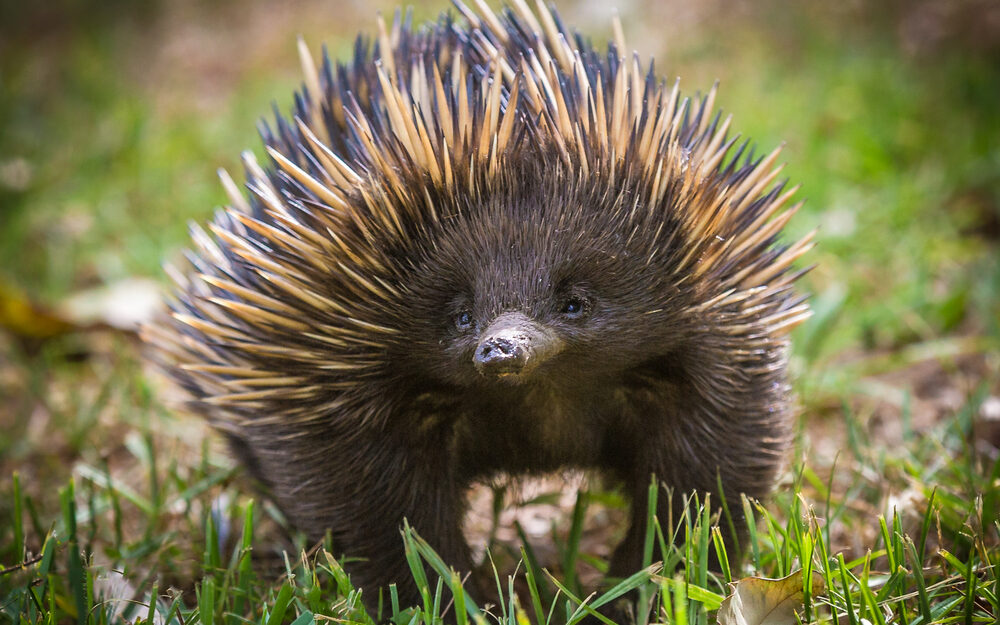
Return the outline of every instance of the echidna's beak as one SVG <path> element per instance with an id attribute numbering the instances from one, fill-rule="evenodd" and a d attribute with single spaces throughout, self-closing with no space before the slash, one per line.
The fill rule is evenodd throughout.
<path id="1" fill-rule="evenodd" d="M 476 370 L 485 377 L 512 383 L 520 383 L 535 369 L 562 349 L 563 343 L 555 334 L 518 312 L 507 312 L 498 316 L 482 335 L 473 357 Z"/>

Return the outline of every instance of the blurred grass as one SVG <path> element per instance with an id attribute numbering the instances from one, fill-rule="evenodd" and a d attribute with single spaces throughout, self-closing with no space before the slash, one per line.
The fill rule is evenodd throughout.
<path id="1" fill-rule="evenodd" d="M 938 484 L 943 543 L 967 559 L 985 533 L 996 546 L 996 450 L 978 428 L 985 403 L 1000 396 L 1000 69 L 997 38 L 975 39 L 977 13 L 932 37 L 905 33 L 934 2 L 827 4 L 711 2 L 619 5 L 628 39 L 667 76 L 681 75 L 684 93 L 703 91 L 720 78 L 719 106 L 734 114 L 734 128 L 766 151 L 785 141 L 786 174 L 807 204 L 789 226 L 789 238 L 819 226 L 819 245 L 806 261 L 817 265 L 804 281 L 816 314 L 794 337 L 796 384 L 804 407 L 798 457 L 787 480 L 803 482 L 814 506 L 834 505 L 824 536 L 829 553 L 848 548 L 848 561 L 889 542 L 903 555 L 902 537 L 880 538 L 876 518 L 898 504 L 913 537 L 929 511 L 929 492 Z M 321 41 L 342 56 L 356 31 L 373 32 L 372 7 L 303 1 L 279 8 L 262 2 L 93 3 L 66 0 L 41 8 L 0 6 L 0 280 L 51 306 L 83 288 L 145 275 L 162 281 L 160 263 L 186 246 L 188 219 L 204 220 L 225 199 L 214 170 L 225 166 L 239 179 L 238 154 L 245 148 L 261 153 L 253 127 L 274 101 L 284 111 L 300 78 L 293 39 L 301 31 L 316 52 Z M 201 579 L 206 523 L 217 500 L 237 500 L 229 465 L 205 443 L 203 426 L 169 413 L 142 371 L 140 351 L 131 337 L 102 333 L 63 336 L 39 343 L 0 332 L 0 519 L 12 518 L 16 502 L 11 474 L 20 471 L 20 491 L 30 494 L 25 532 L 36 554 L 50 526 L 62 517 L 59 490 L 75 474 L 77 505 L 105 520 L 77 528 L 95 561 L 122 564 L 137 586 L 153 580 L 188 591 Z M 611 8 L 585 2 L 559 4 L 565 18 L 604 41 Z M 20 544 L 0 521 L 0 567 L 21 561 Z M 779 544 L 756 569 L 787 572 L 791 553 Z M 795 515 L 801 485 L 779 498 L 780 514 Z M 286 544 L 259 536 L 255 562 Z M 431 18 L 444 4 L 421 0 L 416 18 Z M 844 578 L 845 593 L 861 593 L 857 579 Z M 242 519 L 244 500 L 230 516 Z M 971 0 L 946 6 L 979 6 Z M 384 14 L 396 5 L 378 2 Z"/>

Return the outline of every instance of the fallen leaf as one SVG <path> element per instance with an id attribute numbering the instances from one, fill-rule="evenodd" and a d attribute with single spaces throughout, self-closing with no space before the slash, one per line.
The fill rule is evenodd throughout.
<path id="1" fill-rule="evenodd" d="M 77 292 L 69 296 L 55 306 L 48 307 L 36 301 L 27 293 L 11 284 L 0 281 L 0 327 L 19 339 L 35 342 L 43 341 L 71 332 L 113 328 L 119 330 L 134 331 L 143 323 L 151 320 L 162 308 L 162 297 L 159 285 L 150 279 L 130 278 L 109 285 Z"/>
<path id="2" fill-rule="evenodd" d="M 48 339 L 69 332 L 75 328 L 75 324 L 53 311 L 47 309 L 31 299 L 25 292 L 8 283 L 0 281 L 0 327 L 21 338 L 28 339 Z"/>
<path id="3" fill-rule="evenodd" d="M 803 606 L 803 575 L 801 570 L 781 579 L 745 578 L 731 584 L 733 591 L 722 603 L 717 616 L 719 625 L 795 625 L 797 621 L 795 612 Z M 815 596 L 824 590 L 824 581 L 822 575 L 814 571 L 812 576 L 811 595 Z"/>
<path id="4" fill-rule="evenodd" d="M 162 296 L 160 287 L 155 281 L 141 278 L 128 278 L 108 285 L 75 293 L 62 302 L 60 307 L 66 317 L 81 325 L 94 324 L 102 324 L 121 330 L 134 331 L 143 323 L 151 320 L 162 307 Z"/>

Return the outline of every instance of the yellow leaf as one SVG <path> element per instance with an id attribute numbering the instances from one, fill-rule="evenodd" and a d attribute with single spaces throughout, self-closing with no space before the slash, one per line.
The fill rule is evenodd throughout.
<path id="1" fill-rule="evenodd" d="M 73 323 L 31 301 L 27 294 L 10 284 L 0 281 L 0 326 L 18 337 L 29 339 L 47 339 L 70 331 L 76 327 Z"/>

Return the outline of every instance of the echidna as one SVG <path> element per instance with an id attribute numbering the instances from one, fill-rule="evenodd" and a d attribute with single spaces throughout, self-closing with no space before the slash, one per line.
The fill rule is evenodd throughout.
<path id="1" fill-rule="evenodd" d="M 681 492 L 695 491 L 761 497 L 771 490 L 788 436 L 787 333 L 809 314 L 793 287 L 792 263 L 811 246 L 811 235 L 787 246 L 778 237 L 797 207 L 786 207 L 794 191 L 776 180 L 778 151 L 756 158 L 713 108 L 716 90 L 691 102 L 626 51 L 619 29 L 604 53 L 565 27 L 555 11 L 516 0 L 496 14 L 478 0 L 473 10 L 456 1 L 460 14 L 417 29 L 398 17 L 390 30 L 380 21 L 374 47 L 359 37 L 351 61 L 317 67 L 301 45 L 305 79 L 291 116 L 261 127 L 270 162 L 265 168 L 245 154 L 246 196 L 222 173 L 231 204 L 216 214 L 208 233 L 194 226 L 190 270 L 174 272 L 178 286 L 171 321 L 144 332 L 197 411 L 219 429 L 295 526 L 314 538 L 330 531 L 336 548 L 359 559 L 348 569 L 369 599 L 393 581 L 406 602 L 419 598 L 398 535 L 404 517 L 458 570 L 470 569 L 470 553 L 461 531 L 465 490 L 473 481 L 573 467 L 596 469 L 621 482 L 632 503 L 632 525 L 609 565 L 611 576 L 627 575 L 640 567 L 650 476 Z M 746 530 L 737 506 L 731 506 L 738 534 Z"/>

